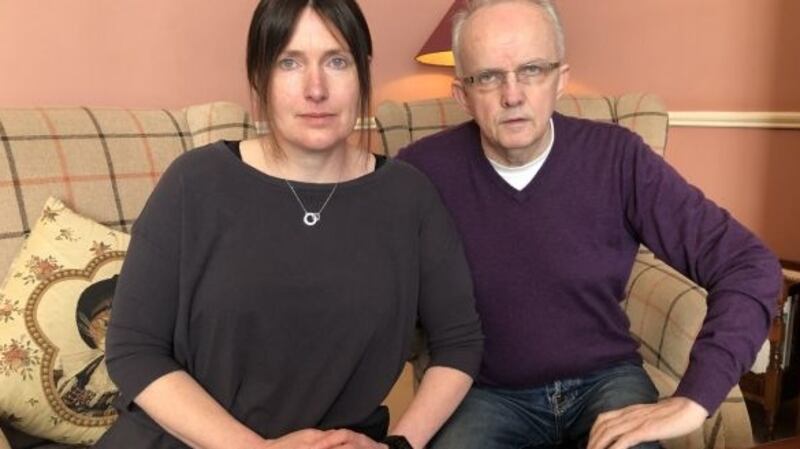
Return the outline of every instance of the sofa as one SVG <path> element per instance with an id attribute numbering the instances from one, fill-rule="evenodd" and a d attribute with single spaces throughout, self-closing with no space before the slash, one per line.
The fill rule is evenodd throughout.
<path id="1" fill-rule="evenodd" d="M 31 289 L 30 297 L 0 296 L 0 380 L 6 387 L 0 386 L 0 449 L 29 447 L 52 448 L 88 446 L 115 417 L 108 411 L 87 417 L 80 414 L 87 402 L 75 401 L 75 395 L 66 395 L 65 373 L 59 363 L 59 344 L 42 330 L 66 321 L 75 324 L 75 310 L 60 310 L 58 305 L 43 307 L 43 297 L 51 292 L 46 285 L 90 271 L 94 276 L 101 266 L 109 270 L 124 257 L 125 237 L 161 173 L 175 157 L 198 146 L 221 139 L 237 140 L 255 135 L 255 128 L 248 113 L 237 104 L 220 102 L 177 109 L 54 108 L 0 109 L 0 269 L 4 281 L 0 294 L 14 281 Z M 672 393 L 687 364 L 691 345 L 705 314 L 705 292 L 656 258 L 645 248 L 640 249 L 622 304 L 631 320 L 631 332 L 640 343 L 647 370 L 664 397 Z M 392 156 L 411 141 L 468 119 L 451 99 L 437 99 L 408 103 L 386 102 L 376 108 L 372 151 Z M 663 155 L 669 123 L 663 105 L 654 96 L 631 94 L 617 97 L 563 97 L 558 104 L 559 112 L 619 124 L 640 133 L 653 149 Z M 702 428 L 686 437 L 664 443 L 668 449 L 741 448 L 752 446 L 750 423 L 741 393 L 737 386 Z M 77 243 L 91 249 L 95 258 L 83 271 L 52 263 L 42 257 L 28 260 L 29 274 L 13 272 L 25 251 L 40 239 L 41 229 L 54 229 L 55 244 Z M 71 210 L 80 216 L 73 219 L 92 224 L 94 232 L 113 238 L 112 243 L 78 235 L 69 227 L 57 229 L 51 225 Z M 41 396 L 18 401 L 8 398 L 20 391 L 41 392 Z M 425 361 L 424 347 L 417 350 L 412 361 L 419 372 Z M 27 337 L 3 331 L 21 325 Z M 50 309 L 47 323 L 39 317 Z"/>

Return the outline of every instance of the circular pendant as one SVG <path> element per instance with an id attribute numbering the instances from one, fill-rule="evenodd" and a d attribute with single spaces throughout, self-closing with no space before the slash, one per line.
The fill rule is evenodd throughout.
<path id="1" fill-rule="evenodd" d="M 306 212 L 303 218 L 304 225 L 305 224 L 308 226 L 314 226 L 320 219 L 320 213 Z"/>

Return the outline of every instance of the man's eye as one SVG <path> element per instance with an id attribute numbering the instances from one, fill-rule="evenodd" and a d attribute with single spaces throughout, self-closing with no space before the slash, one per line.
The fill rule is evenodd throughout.
<path id="1" fill-rule="evenodd" d="M 475 79 L 478 84 L 486 85 L 495 83 L 499 79 L 499 75 L 495 72 L 488 71 L 486 72 L 482 72 L 476 75 Z"/>
<path id="2" fill-rule="evenodd" d="M 299 67 L 299 65 L 297 61 L 291 58 L 283 58 L 278 61 L 278 66 L 280 69 L 287 70 L 291 70 L 295 69 Z"/>
<path id="3" fill-rule="evenodd" d="M 542 75 L 544 71 L 542 67 L 538 65 L 534 64 L 531 64 L 523 66 L 519 69 L 519 73 L 523 76 L 528 77 L 536 77 Z"/>
<path id="4" fill-rule="evenodd" d="M 350 64 L 350 62 L 347 58 L 339 56 L 335 56 L 330 59 L 328 63 L 330 67 L 340 70 L 348 68 Z"/>

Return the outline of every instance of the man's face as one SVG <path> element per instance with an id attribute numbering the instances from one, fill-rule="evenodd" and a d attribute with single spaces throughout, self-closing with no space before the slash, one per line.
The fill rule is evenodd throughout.
<path id="1" fill-rule="evenodd" d="M 557 99 L 562 93 L 567 81 L 568 66 L 563 64 L 551 70 L 539 70 L 559 61 L 554 30 L 544 11 L 534 5 L 518 2 L 505 2 L 479 9 L 463 25 L 460 38 L 460 50 L 461 76 L 472 80 L 456 79 L 453 85 L 453 96 L 472 116 L 480 126 L 484 152 L 491 158 L 524 162 L 539 154 L 549 142 L 549 121 Z M 505 79 L 499 82 L 491 73 L 512 72 L 504 74 Z"/>

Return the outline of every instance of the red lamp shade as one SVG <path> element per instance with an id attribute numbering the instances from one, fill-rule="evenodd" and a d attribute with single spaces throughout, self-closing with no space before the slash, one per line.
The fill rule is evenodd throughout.
<path id="1" fill-rule="evenodd" d="M 419 52 L 415 59 L 421 63 L 440 66 L 454 66 L 454 60 L 451 48 L 451 41 L 452 19 L 455 13 L 466 6 L 466 0 L 456 0 L 447 12 L 427 41 Z"/>

